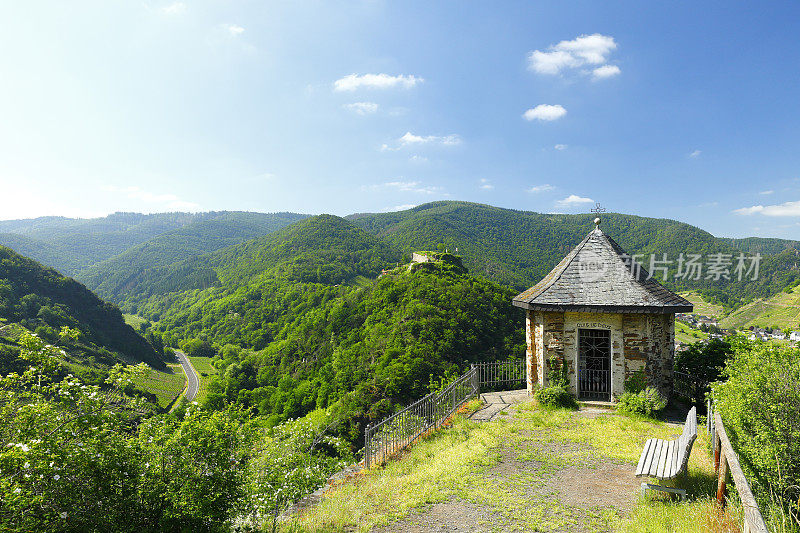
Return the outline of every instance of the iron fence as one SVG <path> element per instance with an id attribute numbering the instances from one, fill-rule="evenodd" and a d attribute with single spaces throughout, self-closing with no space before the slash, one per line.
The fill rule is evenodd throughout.
<path id="1" fill-rule="evenodd" d="M 483 384 L 495 386 L 520 382 L 526 382 L 524 360 L 488 363 L 480 363 L 475 365 L 441 391 L 430 394 L 380 422 L 366 427 L 363 453 L 365 468 L 380 464 L 401 451 L 432 430 L 436 429 L 465 402 L 479 395 Z"/>
<path id="2" fill-rule="evenodd" d="M 525 365 L 525 359 L 518 359 L 518 360 L 478 363 L 473 366 L 478 372 L 480 386 L 482 391 L 487 388 L 496 389 L 507 386 L 520 385 L 526 384 L 527 376 Z"/>
<path id="3" fill-rule="evenodd" d="M 709 390 L 709 383 L 695 378 L 687 373 L 677 371 L 673 371 L 673 393 L 689 401 L 701 409 L 705 404 L 705 396 Z"/>

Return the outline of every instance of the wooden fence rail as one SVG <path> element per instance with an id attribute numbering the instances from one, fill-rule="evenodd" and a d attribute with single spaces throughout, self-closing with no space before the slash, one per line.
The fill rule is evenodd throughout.
<path id="1" fill-rule="evenodd" d="M 718 480 L 717 485 L 717 500 L 720 505 L 725 506 L 726 486 L 728 472 L 730 472 L 740 497 L 744 512 L 744 533 L 768 533 L 768 530 L 748 482 L 741 468 L 738 458 L 730 442 L 720 415 L 714 408 L 713 400 L 708 400 L 708 410 L 707 425 L 708 433 L 712 437 L 715 468 Z"/>

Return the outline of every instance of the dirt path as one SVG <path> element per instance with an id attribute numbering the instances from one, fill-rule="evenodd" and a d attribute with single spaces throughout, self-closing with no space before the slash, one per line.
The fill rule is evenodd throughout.
<path id="1" fill-rule="evenodd" d="M 409 515 L 388 527 L 375 530 L 386 533 L 415 532 L 422 533 L 445 532 L 543 531 L 568 532 L 597 532 L 612 531 L 615 524 L 633 508 L 638 498 L 640 483 L 634 476 L 634 464 L 608 457 L 588 445 L 555 438 L 549 429 L 532 431 L 520 442 L 504 444 L 496 451 L 496 461 L 492 466 L 478 471 L 466 486 L 449 500 L 414 509 Z M 492 393 L 484 399 L 494 401 L 473 415 L 473 420 L 496 421 L 517 416 L 513 404 L 523 399 L 512 393 Z M 579 417 L 592 418 L 609 415 L 608 410 L 588 408 L 576 413 Z"/>

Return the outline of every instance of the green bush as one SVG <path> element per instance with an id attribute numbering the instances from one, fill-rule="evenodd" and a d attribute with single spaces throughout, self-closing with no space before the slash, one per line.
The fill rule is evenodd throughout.
<path id="1" fill-rule="evenodd" d="M 624 392 L 618 403 L 617 410 L 624 413 L 641 415 L 651 417 L 655 413 L 662 410 L 666 407 L 667 401 L 659 392 L 658 390 L 652 387 L 647 387 L 638 392 Z"/>
<path id="2" fill-rule="evenodd" d="M 715 384 L 712 394 L 733 445 L 739 455 L 741 464 L 761 503 L 768 504 L 771 493 L 783 500 L 784 512 L 792 514 L 794 523 L 800 527 L 800 350 L 796 348 L 784 348 L 772 343 L 756 343 L 740 340 L 734 343 L 734 353 L 723 370 L 724 381 Z"/>
<path id="3" fill-rule="evenodd" d="M 575 399 L 564 386 L 552 386 L 538 390 L 534 395 L 534 397 L 539 404 L 543 406 L 568 408 L 573 409 L 577 408 L 577 403 Z"/>

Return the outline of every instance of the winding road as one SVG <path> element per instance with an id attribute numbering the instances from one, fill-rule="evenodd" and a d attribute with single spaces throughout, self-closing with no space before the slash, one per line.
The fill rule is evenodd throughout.
<path id="1" fill-rule="evenodd" d="M 190 360 L 185 353 L 179 350 L 175 350 L 175 353 L 181 364 L 187 379 L 187 390 L 185 396 L 188 401 L 193 401 L 199 391 L 199 376 L 192 365 Z"/>

